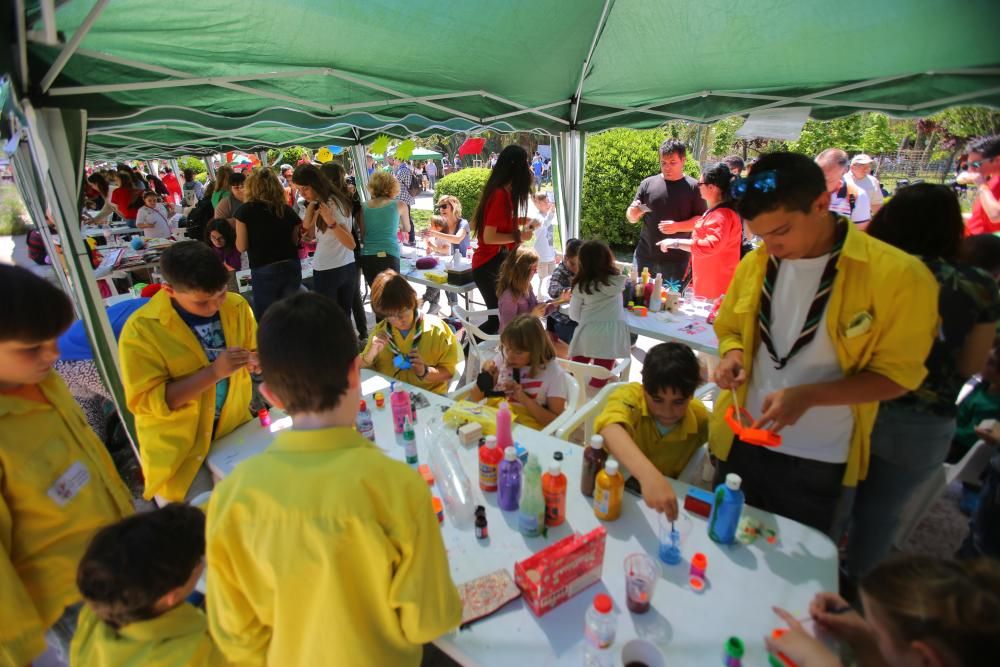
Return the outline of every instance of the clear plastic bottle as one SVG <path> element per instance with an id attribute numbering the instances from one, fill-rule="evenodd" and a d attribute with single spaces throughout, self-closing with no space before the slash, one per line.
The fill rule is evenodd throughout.
<path id="1" fill-rule="evenodd" d="M 536 455 L 529 454 L 528 462 L 523 471 L 519 506 L 518 527 L 520 532 L 527 537 L 536 537 L 540 535 L 545 523 L 546 506 L 543 494 L 541 476 L 541 467 Z"/>
<path id="2" fill-rule="evenodd" d="M 446 511 L 454 525 L 459 526 L 471 524 L 475 508 L 471 484 L 461 464 L 454 434 L 447 434 L 443 428 L 434 428 L 429 425 L 428 433 L 435 433 L 436 437 L 426 439 L 430 467 L 442 496 Z"/>
<path id="3" fill-rule="evenodd" d="M 615 657 L 612 647 L 615 638 L 617 626 L 617 619 L 613 609 L 613 603 L 610 596 L 602 593 L 595 596 L 593 603 L 586 613 L 585 622 L 584 665 L 588 667 L 612 667 L 615 663 Z"/>
<path id="4" fill-rule="evenodd" d="M 358 433 L 371 441 L 375 441 L 375 431 L 372 416 L 365 401 L 361 399 L 359 411 L 356 417 L 356 426 Z"/>

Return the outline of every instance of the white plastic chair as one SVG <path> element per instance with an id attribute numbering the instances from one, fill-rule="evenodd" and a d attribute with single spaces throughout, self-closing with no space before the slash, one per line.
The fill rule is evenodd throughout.
<path id="1" fill-rule="evenodd" d="M 499 347 L 500 334 L 488 334 L 482 331 L 479 324 L 473 322 L 472 317 L 498 315 L 499 311 L 495 309 L 490 309 L 478 311 L 470 311 L 456 304 L 452 308 L 452 313 L 462 324 L 469 347 L 467 358 L 465 380 L 472 382 L 486 361 L 492 358 Z"/>
<path id="2" fill-rule="evenodd" d="M 539 431 L 547 435 L 553 435 L 561 428 L 564 423 L 572 418 L 580 406 L 580 391 L 575 378 L 567 373 L 566 383 L 567 395 L 566 404 L 563 412 Z M 455 401 L 462 400 L 469 400 L 469 396 L 476 383 L 473 381 L 449 393 L 447 397 Z"/>
<path id="3" fill-rule="evenodd" d="M 594 364 L 587 364 L 564 359 L 558 359 L 561 366 L 576 379 L 580 393 L 580 404 L 582 405 L 591 397 L 597 394 L 599 390 L 591 387 L 590 381 L 594 379 L 616 382 L 627 381 L 632 358 L 627 357 L 617 360 L 614 366 L 610 370 Z"/>
<path id="4" fill-rule="evenodd" d="M 926 481 L 915 491 L 907 503 L 902 513 L 894 541 L 894 544 L 899 550 L 919 524 L 926 513 L 937 501 L 949 485 L 956 481 L 967 483 L 977 483 L 980 475 L 990 460 L 993 450 L 988 444 L 980 440 L 955 464 L 945 463 Z"/>

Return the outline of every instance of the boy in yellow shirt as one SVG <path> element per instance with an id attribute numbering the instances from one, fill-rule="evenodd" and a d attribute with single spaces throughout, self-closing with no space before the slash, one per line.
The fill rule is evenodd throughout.
<path id="1" fill-rule="evenodd" d="M 709 417 L 707 408 L 692 396 L 701 382 L 701 369 L 693 351 L 687 345 L 672 342 L 658 344 L 649 350 L 643 363 L 642 383 L 631 383 L 617 389 L 610 394 L 604 409 L 595 420 L 594 431 L 603 437 L 608 451 L 625 466 L 641 485 L 642 495 L 647 505 L 674 520 L 679 515 L 676 494 L 666 477 L 678 477 L 698 448 L 707 442 Z"/>
<path id="2" fill-rule="evenodd" d="M 160 261 L 164 288 L 129 318 L 118 340 L 127 405 L 134 415 L 145 485 L 144 497 L 164 503 L 189 499 L 212 488 L 212 477 L 204 463 L 213 440 L 222 437 L 250 419 L 251 381 L 249 371 L 256 369 L 256 324 L 249 305 L 242 296 L 227 291 L 228 272 L 216 255 L 203 243 L 185 240 L 165 250 Z"/>
<path id="3" fill-rule="evenodd" d="M 389 458 L 353 428 L 361 397 L 360 359 L 352 345 L 334 343 L 353 340 L 353 330 L 345 314 L 331 299 L 315 293 L 297 294 L 273 305 L 262 320 L 258 338 L 264 396 L 291 415 L 294 427 L 279 432 L 266 451 L 243 462 L 217 486 L 210 501 L 207 526 L 208 608 L 210 632 L 229 661 L 240 664 L 384 666 L 420 665 L 423 645 L 457 626 L 461 617 L 461 603 L 452 579 L 427 484 L 412 468 Z M 314 344 L 319 330 L 330 344 Z"/>
<path id="4" fill-rule="evenodd" d="M 203 511 L 193 506 L 174 503 L 154 511 L 132 516 L 97 533 L 81 560 L 77 573 L 77 584 L 86 603 L 80 614 L 76 633 L 71 646 L 70 667 L 220 667 L 229 665 L 209 636 L 205 613 L 187 601 L 204 569 L 205 517 Z"/>
<path id="5" fill-rule="evenodd" d="M 62 655 L 67 651 L 81 601 L 72 576 L 76 565 L 94 531 L 133 513 L 131 494 L 118 475 L 106 448 L 90 429 L 80 408 L 52 367 L 59 356 L 57 339 L 75 319 L 70 300 L 58 288 L 25 269 L 0 264 L 0 480 L 0 667 L 24 667 L 45 652 L 47 644 Z"/>

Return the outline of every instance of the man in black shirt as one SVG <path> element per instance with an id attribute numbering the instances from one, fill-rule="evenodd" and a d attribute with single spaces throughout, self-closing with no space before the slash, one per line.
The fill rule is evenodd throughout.
<path id="1" fill-rule="evenodd" d="M 644 179 L 639 187 L 634 200 L 626 212 L 627 219 L 634 224 L 643 221 L 640 239 L 635 252 L 635 262 L 639 271 L 648 268 L 651 274 L 661 273 L 664 279 L 682 280 L 689 261 L 689 252 L 673 248 L 664 254 L 656 244 L 666 238 L 690 238 L 690 233 L 697 221 L 706 209 L 706 204 L 700 195 L 697 180 L 683 174 L 686 152 L 686 145 L 679 140 L 669 139 L 659 146 L 661 173 Z"/>

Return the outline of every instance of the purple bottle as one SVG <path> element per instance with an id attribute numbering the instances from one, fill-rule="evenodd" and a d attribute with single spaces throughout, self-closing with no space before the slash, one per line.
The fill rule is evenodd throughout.
<path id="1" fill-rule="evenodd" d="M 498 470 L 498 494 L 497 499 L 500 509 L 506 511 L 513 511 L 518 510 L 522 479 L 522 464 L 518 458 L 514 447 L 508 447 L 504 453 L 504 459 L 500 462 Z"/>

